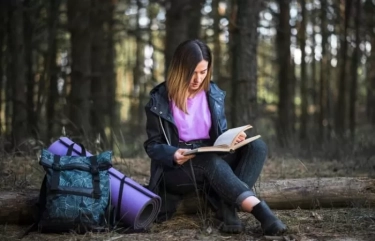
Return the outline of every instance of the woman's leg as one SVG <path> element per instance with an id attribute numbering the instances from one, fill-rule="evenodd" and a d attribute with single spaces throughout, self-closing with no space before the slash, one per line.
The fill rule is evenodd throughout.
<path id="1" fill-rule="evenodd" d="M 190 186 L 194 191 L 194 182 L 198 183 L 204 181 L 208 181 L 209 184 L 220 197 L 224 201 L 231 204 L 235 204 L 240 207 L 245 211 L 251 213 L 261 222 L 264 232 L 269 235 L 280 233 L 286 230 L 285 225 L 277 218 L 273 214 L 266 204 L 255 197 L 253 192 L 236 175 L 229 164 L 216 154 L 200 154 L 182 166 L 181 167 L 188 178 L 182 178 L 181 171 L 178 173 L 174 171 L 165 174 L 166 185 L 167 189 L 173 190 L 183 190 Z"/>
<path id="2" fill-rule="evenodd" d="M 209 183 L 210 187 L 222 198 L 226 201 L 240 205 L 244 199 L 250 196 L 254 196 L 253 192 L 235 175 L 232 169 L 227 162 L 215 154 L 200 154 L 175 170 L 169 171 L 164 173 L 165 187 L 171 192 L 176 192 L 185 193 L 189 191 L 194 191 L 195 183 L 199 185 L 203 184 L 204 182 Z"/>
<path id="3" fill-rule="evenodd" d="M 238 178 L 248 185 L 251 190 L 259 177 L 264 165 L 267 155 L 267 145 L 260 139 L 258 139 L 244 146 L 236 151 L 235 153 L 227 155 L 224 159 L 226 160 L 233 169 Z"/>

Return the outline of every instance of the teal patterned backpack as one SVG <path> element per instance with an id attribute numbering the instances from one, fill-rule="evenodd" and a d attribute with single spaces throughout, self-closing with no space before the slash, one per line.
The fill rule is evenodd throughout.
<path id="1" fill-rule="evenodd" d="M 39 201 L 38 226 L 39 232 L 66 232 L 73 231 L 79 233 L 83 233 L 87 231 L 105 231 L 109 226 L 111 217 L 110 198 L 110 185 L 108 169 L 113 166 L 111 165 L 112 152 L 108 151 L 102 153 L 96 156 L 63 156 L 55 155 L 47 150 L 43 150 L 40 157 L 40 163 L 46 172 L 40 192 Z"/>

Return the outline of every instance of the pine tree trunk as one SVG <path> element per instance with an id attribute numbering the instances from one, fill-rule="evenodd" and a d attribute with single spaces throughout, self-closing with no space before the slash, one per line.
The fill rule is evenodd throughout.
<path id="1" fill-rule="evenodd" d="M 24 23 L 24 27 L 23 31 L 24 33 L 25 55 L 25 81 L 27 84 L 26 101 L 27 105 L 28 127 L 35 137 L 39 133 L 37 125 L 38 120 L 39 116 L 36 114 L 38 113 L 35 109 L 35 103 L 34 99 L 35 91 L 34 92 L 35 86 L 35 82 L 33 70 L 33 54 L 34 44 L 32 43 L 34 31 L 34 22 L 32 17 L 36 15 L 32 9 L 32 5 L 31 0 L 25 0 L 24 3 L 23 19 Z M 40 83 L 45 82 L 45 80 L 41 78 Z M 40 88 L 38 92 L 43 92 Z"/>
<path id="2" fill-rule="evenodd" d="M 71 130 L 73 135 L 84 135 L 91 132 L 90 118 L 91 104 L 90 105 L 91 97 L 91 39 L 90 22 L 91 0 L 82 0 L 78 1 L 74 0 L 67 0 L 68 14 L 68 21 L 71 38 L 71 57 L 72 61 L 71 68 L 71 84 L 69 100 L 68 104 L 70 109 L 69 114 L 70 120 L 72 124 Z"/>
<path id="3" fill-rule="evenodd" d="M 10 65 L 11 77 L 10 75 L 12 94 L 11 98 L 12 102 L 12 129 L 13 143 L 15 147 L 22 143 L 24 139 L 28 136 L 27 119 L 28 121 L 26 95 L 25 66 L 25 52 L 23 18 L 23 7 L 22 2 L 17 1 L 12 5 L 9 20 L 9 34 L 8 43 L 10 50 Z"/>
<path id="4" fill-rule="evenodd" d="M 220 21 L 219 4 L 219 0 L 214 0 L 212 1 L 213 21 L 213 25 L 214 37 L 213 42 L 214 40 L 213 55 L 213 80 L 219 83 L 220 86 L 221 78 L 220 72 L 221 66 L 221 56 L 220 35 Z"/>
<path id="5" fill-rule="evenodd" d="M 115 71 L 115 65 L 114 65 L 116 57 L 114 38 L 115 31 L 114 28 L 114 17 L 115 1 L 108 1 L 107 9 L 108 13 L 107 25 L 108 27 L 107 53 L 106 58 L 106 79 L 108 83 L 107 95 L 108 109 L 108 117 L 109 119 L 111 132 L 109 142 L 109 148 L 113 148 L 114 146 L 115 137 L 114 137 L 119 125 L 119 116 L 117 110 L 117 104 L 116 97 L 117 97 L 116 93 L 117 83 Z"/>
<path id="6" fill-rule="evenodd" d="M 302 53 L 301 56 L 301 73 L 300 77 L 301 87 L 300 93 L 301 99 L 301 116 L 300 120 L 301 124 L 300 131 L 300 136 L 301 140 L 305 140 L 307 136 L 308 111 L 308 91 L 307 93 L 308 87 L 307 67 L 306 60 L 306 50 L 305 52 L 306 44 L 306 25 L 307 21 L 306 6 L 306 2 L 305 0 L 301 0 L 300 2 L 302 10 L 301 14 L 302 20 L 299 32 L 300 48 Z"/>
<path id="7" fill-rule="evenodd" d="M 325 139 L 327 122 L 328 122 L 327 109 L 328 87 L 328 85 L 326 77 L 326 73 L 328 65 L 328 57 L 326 52 L 327 44 L 327 15 L 326 10 L 327 6 L 325 1 L 322 1 L 321 12 L 321 21 L 322 43 L 322 47 L 321 55 L 322 55 L 320 63 L 320 70 L 319 93 L 319 120 L 320 130 L 319 132 L 321 140 Z"/>
<path id="8" fill-rule="evenodd" d="M 59 20 L 59 8 L 62 0 L 53 0 L 49 1 L 48 16 L 48 35 L 47 39 L 48 49 L 48 56 L 45 64 L 46 68 L 46 79 L 49 80 L 49 86 L 47 106 L 47 137 L 49 141 L 52 138 L 57 134 L 56 125 L 57 120 L 56 111 L 55 107 L 59 96 L 57 83 L 58 79 L 57 54 L 57 27 Z"/>
<path id="9" fill-rule="evenodd" d="M 0 113 L 4 112 L 3 111 L 3 93 L 4 89 L 3 80 L 3 76 L 5 76 L 5 70 L 6 62 L 4 57 L 5 55 L 5 51 L 3 51 L 6 41 L 6 28 L 7 24 L 6 20 L 7 16 L 7 9 L 6 7 L 2 7 L 1 9 L 0 7 L 0 77 Z M 3 133 L 3 128 L 4 120 L 2 119 L 2 115 L 0 115 L 0 135 L 4 134 Z"/>
<path id="10" fill-rule="evenodd" d="M 232 125 L 235 126 L 246 124 L 254 124 L 257 114 L 257 54 L 258 38 L 257 29 L 259 18 L 259 13 L 261 9 L 261 1 L 257 0 L 256 1 L 238 0 L 237 3 L 237 13 L 234 32 L 233 33 L 233 48 L 232 57 L 233 65 L 232 74 L 233 78 L 231 100 L 232 109 L 231 113 L 232 117 Z"/>
<path id="11" fill-rule="evenodd" d="M 361 5 L 361 0 L 356 0 L 356 4 L 355 27 L 355 44 L 356 44 L 352 60 L 352 68 L 351 72 L 352 72 L 351 84 L 350 93 L 349 124 L 351 136 L 351 138 L 354 142 L 355 135 L 356 119 L 356 112 L 357 94 L 358 76 L 357 72 L 360 59 L 360 19 L 362 4 Z"/>
<path id="12" fill-rule="evenodd" d="M 181 0 L 177 1 L 173 0 L 169 0 L 167 3 L 166 20 L 166 28 L 165 51 L 165 74 L 167 74 L 168 67 L 172 58 L 174 52 L 177 46 L 182 42 L 190 38 L 198 38 L 200 29 L 201 9 L 202 3 L 205 1 L 201 0 L 197 0 L 193 1 L 187 0 Z"/>
<path id="13" fill-rule="evenodd" d="M 105 77 L 106 73 L 106 63 L 107 47 L 106 40 L 107 34 L 105 31 L 105 23 L 108 17 L 108 12 L 106 6 L 108 1 L 92 0 L 92 8 L 90 22 L 90 27 L 92 35 L 91 50 L 91 96 L 94 108 L 91 109 L 91 121 L 93 132 L 89 134 L 92 139 L 100 137 L 101 145 L 108 145 L 105 130 L 107 113 L 107 85 L 108 81 Z"/>
<path id="14" fill-rule="evenodd" d="M 344 134 L 347 123 L 347 94 L 348 90 L 347 85 L 347 80 L 346 75 L 347 77 L 348 48 L 348 44 L 347 40 L 349 24 L 352 5 L 352 0 L 345 0 L 345 5 L 344 10 L 345 8 L 344 19 L 344 30 L 341 37 L 340 48 L 340 72 L 338 82 L 338 100 L 336 109 L 336 113 L 335 126 L 337 134 L 341 135 Z"/>
<path id="15" fill-rule="evenodd" d="M 368 72 L 369 72 L 367 80 L 368 84 L 367 93 L 367 112 L 368 118 L 370 122 L 374 127 L 375 125 L 375 67 L 374 69 L 375 63 L 375 48 L 371 48 L 370 63 L 369 65 L 368 63 Z M 371 46 L 375 46 L 375 36 L 373 36 L 371 40 Z M 375 25 L 375 20 L 374 23 Z"/>
<path id="16" fill-rule="evenodd" d="M 289 21 L 290 21 L 290 12 L 289 0 L 279 0 L 279 6 L 280 10 L 279 17 L 279 25 L 277 29 L 276 43 L 277 49 L 277 58 L 279 70 L 278 71 L 278 81 L 279 85 L 278 88 L 279 92 L 278 111 L 278 117 L 277 134 L 280 145 L 287 146 L 289 141 L 292 137 L 293 133 L 293 125 L 292 121 L 294 114 L 294 109 L 292 108 L 294 99 L 292 82 L 293 82 L 290 47 L 291 43 L 291 33 Z"/>

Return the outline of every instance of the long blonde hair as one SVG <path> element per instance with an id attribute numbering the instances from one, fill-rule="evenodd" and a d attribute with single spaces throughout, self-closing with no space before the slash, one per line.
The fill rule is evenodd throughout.
<path id="1" fill-rule="evenodd" d="M 187 40 L 179 45 L 176 49 L 172 58 L 168 72 L 166 84 L 169 99 L 173 101 L 178 108 L 187 113 L 187 108 L 186 104 L 188 95 L 189 84 L 198 63 L 204 60 L 208 62 L 207 75 L 204 80 L 200 88 L 197 92 L 203 90 L 207 91 L 209 87 L 209 83 L 211 79 L 212 65 L 212 56 L 210 48 L 205 44 L 198 40 Z"/>

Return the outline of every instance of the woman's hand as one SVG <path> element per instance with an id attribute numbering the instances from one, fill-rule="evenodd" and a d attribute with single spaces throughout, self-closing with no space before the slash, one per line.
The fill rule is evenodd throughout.
<path id="1" fill-rule="evenodd" d="M 195 155 L 191 155 L 185 156 L 182 154 L 190 149 L 178 149 L 174 154 L 174 160 L 178 165 L 182 165 L 183 164 L 190 159 L 194 157 L 195 157 Z"/>
<path id="2" fill-rule="evenodd" d="M 245 140 L 247 136 L 245 132 L 241 132 L 237 138 L 235 142 L 235 144 L 237 144 Z"/>

